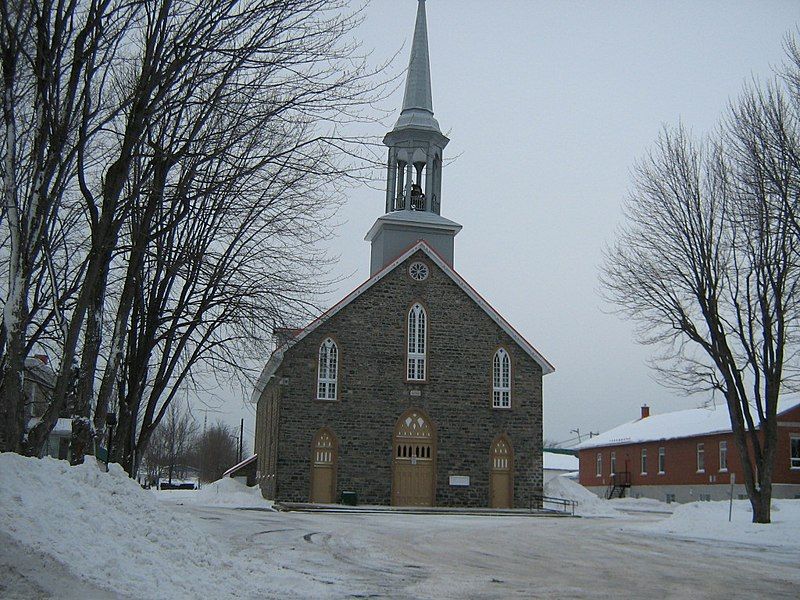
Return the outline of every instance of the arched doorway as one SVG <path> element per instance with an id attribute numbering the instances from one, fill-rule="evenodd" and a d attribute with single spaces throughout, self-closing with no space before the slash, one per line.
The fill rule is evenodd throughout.
<path id="1" fill-rule="evenodd" d="M 327 428 L 322 428 L 315 434 L 312 444 L 312 461 L 311 478 L 310 501 L 314 503 L 333 503 L 335 498 L 338 451 L 338 444 L 332 431 Z"/>
<path id="2" fill-rule="evenodd" d="M 499 435 L 491 445 L 490 508 L 513 508 L 513 450 L 509 441 L 505 435 Z"/>
<path id="3" fill-rule="evenodd" d="M 433 506 L 435 499 L 435 473 L 436 439 L 435 431 L 428 417 L 420 410 L 412 409 L 403 414 L 396 424 L 393 439 L 393 465 L 392 504 L 399 506 Z"/>

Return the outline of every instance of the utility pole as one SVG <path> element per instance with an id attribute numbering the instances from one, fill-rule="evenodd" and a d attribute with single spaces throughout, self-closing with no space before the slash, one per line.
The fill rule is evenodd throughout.
<path id="1" fill-rule="evenodd" d="M 243 430 L 244 418 L 241 418 L 240 425 L 239 447 L 238 456 L 238 462 L 241 462 L 243 459 Z"/>
<path id="2" fill-rule="evenodd" d="M 203 474 L 205 447 L 206 441 L 207 419 L 208 409 L 202 409 L 202 412 L 204 412 L 203 433 L 199 450 L 199 470 L 197 480 L 197 488 L 200 489 L 200 479 Z"/>
<path id="3" fill-rule="evenodd" d="M 579 444 L 582 441 L 581 436 L 580 429 L 578 428 L 576 429 L 570 430 L 570 433 L 574 433 L 577 435 Z"/>

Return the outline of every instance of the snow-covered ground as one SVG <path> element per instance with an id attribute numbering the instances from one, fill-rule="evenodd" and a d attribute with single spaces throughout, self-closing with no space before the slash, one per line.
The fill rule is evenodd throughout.
<path id="1" fill-rule="evenodd" d="M 263 498 L 258 487 L 249 488 L 244 484 L 231 478 L 227 477 L 210 484 L 204 485 L 198 490 L 151 490 L 155 497 L 160 500 L 171 504 L 182 505 L 213 506 L 222 506 L 236 508 L 269 508 L 273 504 Z"/>
<path id="2" fill-rule="evenodd" d="M 800 571 L 800 500 L 773 500 L 771 514 L 772 523 L 767 525 L 752 523 L 752 510 L 748 500 L 733 500 L 731 519 L 729 523 L 729 501 L 709 502 L 697 502 L 686 504 L 674 505 L 674 513 L 668 518 L 655 522 L 631 526 L 629 530 L 694 540 L 705 540 L 712 543 L 734 544 L 741 547 L 786 548 L 796 553 L 798 567 Z"/>
<path id="3" fill-rule="evenodd" d="M 603 517 L 579 519 L 448 515 L 291 513 L 275 513 L 250 490 L 233 487 L 234 481 L 223 481 L 198 492 L 155 492 L 142 490 L 114 465 L 108 475 L 92 464 L 73 468 L 53 459 L 34 460 L 4 453 L 0 458 L 0 598 L 51 598 L 330 598 L 353 597 L 413 598 L 640 598 L 796 598 L 800 583 L 800 501 L 777 501 L 774 525 L 755 526 L 748 522 L 746 503 L 736 502 L 733 524 L 727 523 L 727 504 L 711 503 L 678 506 L 672 516 L 662 514 L 663 505 L 631 500 L 607 502 L 583 496 L 583 515 L 612 507 Z M 565 495 L 589 492 L 564 484 Z M 630 512 L 630 507 L 649 509 L 647 513 Z"/>

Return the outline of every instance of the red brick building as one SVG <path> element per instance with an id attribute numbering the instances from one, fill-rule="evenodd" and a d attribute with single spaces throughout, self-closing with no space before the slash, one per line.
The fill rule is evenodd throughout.
<path id="1" fill-rule="evenodd" d="M 640 419 L 617 427 L 578 445 L 580 470 L 579 480 L 582 485 L 603 497 L 626 495 L 634 497 L 647 497 L 669 502 L 684 502 L 726 499 L 730 493 L 731 476 L 735 476 L 734 493 L 738 498 L 745 495 L 741 465 L 731 430 L 728 412 L 724 407 L 692 409 L 650 416 L 645 405 Z M 778 446 L 773 479 L 773 498 L 800 498 L 800 401 L 781 403 L 778 415 Z"/>

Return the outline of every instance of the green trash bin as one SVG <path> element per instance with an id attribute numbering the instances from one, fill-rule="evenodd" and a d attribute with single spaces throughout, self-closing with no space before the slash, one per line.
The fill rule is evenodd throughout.
<path id="1" fill-rule="evenodd" d="M 351 506 L 356 506 L 358 502 L 357 493 L 353 491 L 343 491 L 341 495 L 341 504 Z"/>

